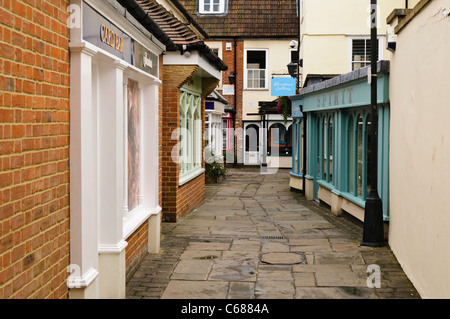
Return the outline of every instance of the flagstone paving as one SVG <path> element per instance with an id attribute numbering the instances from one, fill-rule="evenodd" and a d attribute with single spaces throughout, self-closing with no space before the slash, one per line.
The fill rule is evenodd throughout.
<path id="1" fill-rule="evenodd" d="M 206 185 L 206 198 L 204 204 L 176 223 L 163 223 L 160 253 L 147 254 L 138 269 L 127 283 L 127 299 L 314 299 L 318 298 L 349 299 L 358 298 L 407 299 L 420 297 L 402 270 L 389 247 L 373 248 L 358 245 L 362 235 L 362 226 L 344 217 L 334 217 L 329 211 L 315 203 L 307 202 L 301 194 L 289 189 L 289 171 L 280 169 L 276 174 L 259 175 L 259 169 L 229 169 L 227 178 L 219 183 Z M 380 278 L 378 282 L 373 274 L 374 265 L 379 268 Z"/>

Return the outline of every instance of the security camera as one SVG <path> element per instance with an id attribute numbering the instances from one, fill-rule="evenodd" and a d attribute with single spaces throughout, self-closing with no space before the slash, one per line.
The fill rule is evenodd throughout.
<path id="1" fill-rule="evenodd" d="M 290 48 L 295 48 L 298 43 L 297 41 L 293 40 L 291 40 L 289 44 Z"/>

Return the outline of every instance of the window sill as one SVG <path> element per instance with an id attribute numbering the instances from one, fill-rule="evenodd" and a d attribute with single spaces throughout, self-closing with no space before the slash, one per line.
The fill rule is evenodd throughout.
<path id="1" fill-rule="evenodd" d="M 199 167 L 192 170 L 181 175 L 180 174 L 178 186 L 181 186 L 185 184 L 195 178 L 202 174 L 205 170 L 203 167 Z"/>
<path id="2" fill-rule="evenodd" d="M 269 89 L 267 88 L 244 88 L 243 91 L 269 91 Z"/>
<path id="3" fill-rule="evenodd" d="M 125 240 L 135 231 L 152 215 L 158 214 L 162 210 L 160 206 L 157 206 L 153 208 L 146 208 L 141 204 L 126 215 L 123 219 L 123 235 Z"/>

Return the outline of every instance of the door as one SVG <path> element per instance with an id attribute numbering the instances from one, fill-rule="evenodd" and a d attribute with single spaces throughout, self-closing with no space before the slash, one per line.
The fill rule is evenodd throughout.
<path id="1" fill-rule="evenodd" d="M 244 165 L 260 165 L 260 138 L 259 125 L 255 124 L 248 124 L 245 128 L 245 134 L 244 157 Z"/>

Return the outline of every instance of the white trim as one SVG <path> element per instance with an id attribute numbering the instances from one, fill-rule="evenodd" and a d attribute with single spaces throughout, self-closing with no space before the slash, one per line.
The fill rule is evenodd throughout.
<path id="1" fill-rule="evenodd" d="M 269 51 L 268 49 L 254 48 L 247 48 L 245 49 L 244 50 L 244 67 L 243 65 L 244 73 L 244 78 L 243 89 L 246 90 L 268 90 L 269 88 L 268 74 L 269 66 L 268 67 L 269 59 Z M 264 70 L 265 70 L 265 86 L 260 88 L 248 88 L 247 83 L 247 70 L 248 72 L 247 65 L 247 52 L 249 51 L 265 51 L 265 62 L 266 66 Z"/>
<path id="2" fill-rule="evenodd" d="M 123 231 L 124 239 L 126 239 L 132 234 L 146 221 L 153 215 L 157 215 L 161 212 L 162 208 L 159 206 L 150 209 L 146 209 L 141 205 L 140 205 L 127 214 L 127 216 L 123 220 Z"/>
<path id="3" fill-rule="evenodd" d="M 180 186 L 187 183 L 188 182 L 202 174 L 205 170 L 203 167 L 198 167 L 182 175 L 180 175 L 178 185 Z"/>
<path id="4" fill-rule="evenodd" d="M 206 0 L 199 0 L 199 13 L 202 14 L 221 14 L 225 12 L 225 0 L 219 0 L 219 7 L 218 11 L 214 11 L 213 8 L 213 1 L 215 0 L 210 0 L 210 9 L 209 11 L 205 11 L 204 8 L 204 1 Z"/>
<path id="5" fill-rule="evenodd" d="M 67 280 L 67 286 L 69 289 L 80 288 L 86 288 L 99 276 L 99 272 L 97 269 L 91 268 L 89 270 L 85 272 L 82 276 L 70 275 Z"/>
<path id="6" fill-rule="evenodd" d="M 128 243 L 124 240 L 122 239 L 116 244 L 104 244 L 106 245 L 99 244 L 98 251 L 101 254 L 119 254 L 127 247 Z"/>

